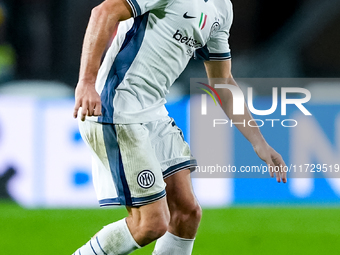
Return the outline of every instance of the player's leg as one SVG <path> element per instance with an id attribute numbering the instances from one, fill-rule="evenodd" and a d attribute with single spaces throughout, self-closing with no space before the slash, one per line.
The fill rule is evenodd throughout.
<path id="1" fill-rule="evenodd" d="M 99 254 L 106 254 L 110 255 L 123 254 L 129 254 L 134 250 L 158 238 L 164 234 L 167 229 L 169 221 L 169 212 L 165 196 L 165 185 L 160 165 L 152 152 L 151 142 L 148 139 L 148 131 L 141 125 L 122 125 L 116 126 L 109 124 L 103 124 L 86 121 L 80 123 L 80 130 L 85 142 L 89 144 L 93 154 L 93 180 L 98 199 L 101 206 L 116 205 L 126 205 L 130 214 L 127 218 L 111 224 L 105 227 L 92 239 L 84 246 L 79 249 L 75 254 Z"/>
<path id="2" fill-rule="evenodd" d="M 167 199 L 171 217 L 168 231 L 161 238 L 157 240 L 154 253 L 155 255 L 176 254 L 187 255 L 191 254 L 194 240 L 201 217 L 201 209 L 194 195 L 191 183 L 190 174 L 190 169 L 196 165 L 196 160 L 192 158 L 189 146 L 185 141 L 181 130 L 177 126 L 172 118 L 167 118 L 156 123 L 155 125 L 149 124 L 148 128 L 152 130 L 154 135 L 152 141 L 155 153 L 162 167 L 163 175 L 166 184 Z"/>
<path id="3" fill-rule="evenodd" d="M 169 231 L 174 234 L 181 237 L 191 239 L 195 238 L 199 223 L 201 219 L 201 209 L 194 194 L 192 187 L 190 175 L 190 170 L 186 169 L 178 172 L 164 180 L 167 184 L 166 189 L 168 195 L 167 200 L 170 212 L 171 217 L 169 227 Z"/>
<path id="4" fill-rule="evenodd" d="M 190 170 L 186 169 L 178 172 L 164 180 L 166 183 L 167 199 L 171 217 L 167 233 L 159 239 L 157 241 L 153 255 L 167 255 L 176 254 L 187 255 L 191 254 L 195 237 L 201 217 L 201 209 L 193 192 L 190 175 Z"/>
<path id="5" fill-rule="evenodd" d="M 80 248 L 73 254 L 78 255 L 108 255 L 129 254 L 135 250 L 150 243 L 151 242 L 164 235 L 168 227 L 170 217 L 165 196 L 163 198 L 153 203 L 139 207 L 127 207 L 129 212 L 129 216 L 119 221 L 110 224 L 106 226 L 93 237 L 90 241 Z"/>
<path id="6" fill-rule="evenodd" d="M 133 237 L 140 246 L 144 246 L 164 235 L 165 232 L 167 231 L 170 219 L 170 215 L 167 204 L 166 197 L 163 198 L 153 203 L 139 207 L 127 207 L 129 215 L 126 219 L 128 226 Z"/>

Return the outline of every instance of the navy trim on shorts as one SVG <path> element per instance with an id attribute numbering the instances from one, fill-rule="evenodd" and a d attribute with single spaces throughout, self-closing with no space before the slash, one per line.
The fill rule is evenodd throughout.
<path id="1" fill-rule="evenodd" d="M 166 195 L 166 191 L 164 190 L 156 194 L 150 196 L 139 198 L 132 198 L 133 207 L 134 206 L 140 206 L 151 203 L 162 198 Z"/>
<path id="2" fill-rule="evenodd" d="M 132 197 L 132 206 L 136 206 L 134 207 L 145 205 L 153 202 L 158 200 L 162 198 L 166 195 L 166 191 L 164 190 L 162 191 L 153 195 L 145 197 L 137 198 Z M 119 205 L 123 205 L 119 202 L 118 198 L 110 198 L 106 199 L 103 199 L 99 201 L 99 203 L 101 207 L 108 206 Z M 131 206 L 130 204 L 129 206 Z"/>
<path id="3" fill-rule="evenodd" d="M 164 179 L 172 175 L 181 170 L 188 169 L 186 168 L 191 168 L 198 165 L 196 159 L 191 159 L 178 164 L 172 166 L 167 169 L 168 170 L 163 171 L 163 177 Z"/>
<path id="4" fill-rule="evenodd" d="M 132 205 L 131 194 L 130 190 L 128 186 L 123 166 L 120 152 L 117 140 L 115 129 L 113 124 L 105 124 L 103 123 L 102 127 L 105 146 L 108 158 L 111 174 L 116 187 L 118 198 L 119 203 L 125 205 Z"/>
<path id="5" fill-rule="evenodd" d="M 109 199 L 105 199 L 99 200 L 100 207 L 108 206 L 121 205 L 122 205 L 119 201 L 119 199 L 117 198 L 107 198 Z"/>
<path id="6" fill-rule="evenodd" d="M 119 175 L 120 173 L 121 180 L 123 187 L 124 194 L 125 200 L 125 204 L 128 205 L 132 205 L 131 193 L 127 182 L 121 157 L 121 153 L 119 153 Z"/>

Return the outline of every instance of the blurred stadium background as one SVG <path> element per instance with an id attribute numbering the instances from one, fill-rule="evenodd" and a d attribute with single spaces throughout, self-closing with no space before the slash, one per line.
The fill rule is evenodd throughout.
<path id="1" fill-rule="evenodd" d="M 77 79 L 82 40 L 91 9 L 102 1 L 70 0 L 0 0 L 0 254 L 70 254 L 103 226 L 122 217 L 126 213 L 121 209 L 96 209 L 97 203 L 91 181 L 91 163 L 89 151 L 81 140 L 76 121 L 72 118 L 73 94 Z M 231 32 L 230 42 L 232 50 L 234 76 L 241 81 L 251 78 L 256 97 L 256 106 L 265 110 L 271 100 L 271 87 L 292 86 L 291 80 L 311 91 L 312 99 L 307 107 L 313 115 L 307 118 L 298 114 L 298 109 L 291 109 L 286 118 L 298 119 L 300 124 L 295 128 L 273 128 L 263 127 L 263 133 L 273 147 L 281 153 L 288 164 L 314 163 L 325 164 L 340 164 L 340 50 L 340 4 L 339 0 L 289 0 L 280 2 L 265 0 L 234 0 L 234 22 Z M 196 193 L 204 209 L 204 215 L 193 254 L 338 254 L 340 246 L 340 199 L 340 179 L 325 175 L 290 179 L 288 183 L 278 185 L 270 178 L 194 178 L 193 182 Z M 187 69 L 174 84 L 167 108 L 184 132 L 186 139 L 190 138 L 189 99 L 190 78 L 204 77 L 203 62 L 191 60 Z M 238 166 L 260 164 L 251 147 L 234 128 L 217 149 L 226 154 L 225 163 Z M 152 245 L 135 253 L 151 255 Z M 272 79 L 270 83 L 256 82 L 258 78 Z M 279 113 L 274 113 L 271 118 L 280 118 Z"/>

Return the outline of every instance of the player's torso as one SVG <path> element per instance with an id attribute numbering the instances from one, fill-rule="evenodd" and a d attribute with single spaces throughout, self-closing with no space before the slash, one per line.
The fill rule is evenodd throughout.
<path id="1" fill-rule="evenodd" d="M 227 19 L 230 0 L 194 0 L 190 1 L 174 0 L 163 10 L 153 10 L 135 18 L 126 21 L 119 25 L 118 33 L 109 50 L 100 70 L 97 80 L 96 87 L 102 99 L 102 108 L 103 116 L 99 117 L 100 121 L 119 123 L 132 123 L 145 122 L 162 118 L 167 115 L 164 105 L 166 101 L 165 96 L 168 92 L 169 88 L 187 65 L 195 50 L 204 46 L 212 35 L 223 26 Z"/>

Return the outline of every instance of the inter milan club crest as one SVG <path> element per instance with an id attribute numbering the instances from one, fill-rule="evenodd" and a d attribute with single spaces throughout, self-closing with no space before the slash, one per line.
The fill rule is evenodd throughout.
<path id="1" fill-rule="evenodd" d="M 155 177 L 153 173 L 149 170 L 144 170 L 138 174 L 137 179 L 138 184 L 143 188 L 147 189 L 153 186 L 155 182 Z"/>
<path id="2" fill-rule="evenodd" d="M 220 24 L 218 18 L 212 25 L 210 31 L 209 39 L 210 38 L 220 29 Z"/>

